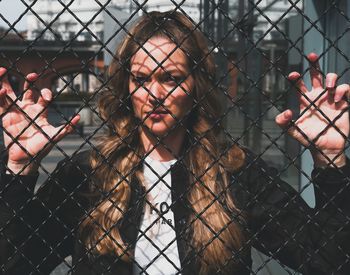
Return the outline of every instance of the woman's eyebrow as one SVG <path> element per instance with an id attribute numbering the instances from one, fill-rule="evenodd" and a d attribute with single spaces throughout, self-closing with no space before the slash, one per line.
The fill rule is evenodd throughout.
<path id="1" fill-rule="evenodd" d="M 177 66 L 176 67 L 174 66 L 175 67 L 165 68 L 165 71 L 170 73 L 175 72 L 185 73 L 186 71 L 186 70 Z"/>
<path id="2" fill-rule="evenodd" d="M 145 75 L 161 73 L 162 74 L 166 73 L 170 74 L 177 73 L 186 74 L 188 71 L 187 65 L 188 64 L 177 61 L 174 65 L 174 62 L 164 65 L 164 64 L 157 66 L 156 71 L 152 71 L 149 67 L 144 64 L 133 64 L 131 67 L 131 74 L 136 75 Z M 157 70 L 162 69 L 159 71 Z"/>
<path id="3" fill-rule="evenodd" d="M 177 72 L 184 74 L 188 73 L 187 72 L 187 68 L 186 66 L 181 64 L 176 64 L 178 65 L 171 65 L 164 67 L 164 70 L 162 70 L 166 73 L 179 73 Z"/>
<path id="4" fill-rule="evenodd" d="M 137 75 L 148 76 L 149 74 L 149 73 L 138 70 L 132 70 L 131 73 L 131 75 Z"/>
<path id="5" fill-rule="evenodd" d="M 185 70 L 180 69 L 176 67 L 172 67 L 174 68 L 170 68 L 157 73 L 156 72 L 148 71 L 146 72 L 142 70 L 131 70 L 131 75 L 145 76 L 157 74 L 163 75 L 161 74 L 171 74 L 180 73 L 182 75 L 187 73 L 187 71 Z"/>
<path id="6" fill-rule="evenodd" d="M 170 73 L 173 72 L 180 72 L 186 74 L 190 72 L 190 70 L 187 64 L 185 63 L 178 63 L 176 64 L 171 64 L 167 66 L 164 67 L 165 70 Z"/>

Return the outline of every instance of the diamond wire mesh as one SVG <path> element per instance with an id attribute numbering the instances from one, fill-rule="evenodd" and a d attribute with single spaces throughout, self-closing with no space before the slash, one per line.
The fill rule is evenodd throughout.
<path id="1" fill-rule="evenodd" d="M 221 249 L 229 250 L 232 254 L 213 269 L 216 273 L 233 272 L 240 274 L 265 274 L 273 257 L 281 262 L 283 273 L 292 274 L 298 271 L 308 273 L 317 267 L 329 274 L 346 274 L 349 264 L 349 250 L 341 242 L 349 227 L 348 209 L 337 201 L 346 193 L 349 183 L 349 176 L 343 169 L 338 171 L 346 183 L 330 195 L 316 184 L 316 193 L 328 200 L 314 211 L 305 210 L 305 206 L 300 202 L 300 195 L 314 180 L 304 171 L 300 159 L 308 147 L 300 148 L 287 138 L 287 129 L 278 132 L 270 125 L 276 111 L 282 112 L 293 100 L 287 94 L 294 89 L 300 98 L 305 96 L 295 82 L 288 82 L 288 63 L 284 58 L 293 51 L 298 53 L 301 59 L 297 67 L 301 69 L 301 60 L 307 58 L 300 45 L 307 33 L 314 28 L 320 33 L 329 46 L 321 53 L 320 58 L 325 57 L 331 49 L 348 61 L 348 54 L 338 47 L 338 42 L 347 34 L 347 28 L 333 40 L 319 25 L 331 10 L 335 10 L 349 22 L 344 6 L 334 1 L 322 11 L 316 22 L 304 13 L 302 1 L 198 1 L 200 17 L 193 19 L 185 1 L 169 1 L 172 10 L 168 18 L 177 12 L 184 15 L 192 24 L 181 41 L 163 26 L 168 21 L 150 14 L 151 7 L 147 1 L 130 1 L 130 15 L 122 23 L 110 7 L 115 7 L 112 1 L 92 1 L 95 6 L 92 17 L 86 20 L 79 17 L 74 1 L 55 1 L 60 9 L 48 19 L 38 7 L 41 1 L 21 2 L 26 8 L 12 24 L 1 12 L 0 19 L 7 24 L 0 37 L 4 45 L 21 45 L 22 49 L 12 52 L 6 49 L 0 51 L 1 66 L 8 69 L 1 82 L 5 88 L 6 79 L 15 76 L 21 85 L 27 78 L 28 69 L 36 69 L 38 79 L 17 90 L 15 98 L 2 99 L 2 104 L 9 103 L 1 117 L 14 110 L 28 124 L 14 135 L 6 127 L 2 127 L 4 134 L 31 159 L 16 172 L 6 166 L 7 150 L 3 149 L 4 168 L 10 176 L 2 176 L 1 207 L 5 217 L 1 222 L 0 235 L 4 254 L 1 258 L 1 271 L 5 274 L 47 274 L 60 262 L 75 274 L 85 274 L 81 265 L 86 265 L 91 274 L 110 274 L 120 270 L 120 259 L 135 249 L 134 242 L 124 244 L 112 233 L 115 227 L 122 229 L 125 223 L 136 229 L 136 242 L 145 239 L 156 251 L 157 255 L 146 263 L 131 259 L 133 268 L 143 274 L 151 274 L 152 267 L 159 268 L 159 259 L 165 259 L 165 266 L 176 273 L 193 274 L 201 270 L 197 263 L 211 267 L 213 263 L 203 256 L 217 240 L 222 243 Z M 133 187 L 133 178 L 140 168 L 136 165 L 125 171 L 118 171 L 111 157 L 100 151 L 100 147 L 93 141 L 97 134 L 106 131 L 118 136 L 120 132 L 112 127 L 113 119 L 124 107 L 132 114 L 132 108 L 127 104 L 141 89 L 149 94 L 153 112 L 162 107 L 175 122 L 163 137 L 157 137 L 152 147 L 146 154 L 133 152 L 157 178 L 128 208 L 122 208 L 112 195 L 125 183 Z M 88 112 L 96 121 L 84 122 L 91 133 L 78 132 L 78 125 L 73 127 L 73 135 L 81 141 L 72 153 L 66 153 L 67 144 L 74 141 L 57 142 L 65 127 L 58 128 L 54 135 L 48 135 L 39 119 L 48 113 L 58 115 L 67 128 L 72 120 L 61 109 L 64 103 L 55 104 L 69 89 L 79 102 L 78 107 L 70 113 Z M 245 167 L 231 178 L 229 184 L 213 191 L 204 178 L 218 165 L 225 170 L 222 160 L 237 142 L 252 147 L 254 152 Z M 162 59 L 157 59 L 145 46 L 144 42 L 135 39 L 129 28 L 130 22 L 141 13 L 155 25 L 154 32 L 160 31 L 175 47 Z M 103 117 L 95 106 L 97 97 L 104 92 L 113 93 L 113 80 L 123 69 L 138 83 L 117 109 Z M 162 146 L 183 168 L 188 184 L 177 196 L 166 178 L 174 175 L 173 167 L 162 174 L 144 160 Z M 46 140 L 41 151 L 47 151 L 53 147 L 65 158 L 53 173 L 47 168 L 41 154 L 35 154 L 21 141 L 28 128 L 34 129 Z M 60 82 L 62 86 L 54 91 L 52 102 L 47 104 L 32 117 L 21 103 L 32 91 L 38 101 L 41 80 L 45 80 L 49 72 L 56 77 L 49 82 L 43 82 L 51 87 Z M 299 128 L 299 133 L 312 145 L 332 126 L 347 141 L 347 136 L 335 123 L 347 110 L 330 119 L 315 103 L 328 91 L 324 90 L 316 99 L 304 98 L 310 104 L 295 118 L 294 122 L 313 107 L 329 126 L 311 139 Z M 92 219 L 98 206 L 106 201 L 123 215 L 123 220 L 108 228 Z M 176 78 L 164 65 L 179 48 L 194 65 L 181 79 Z M 130 36 L 137 49 L 122 63 L 108 45 L 122 32 Z M 165 103 L 179 90 L 193 101 L 193 106 L 180 118 L 173 114 Z M 203 136 L 195 135 L 186 124 L 194 109 L 200 109 L 212 123 Z M 141 50 L 156 65 L 147 75 L 140 77 L 129 69 L 133 55 Z M 208 53 L 198 58 L 185 49 L 186 41 L 198 31 L 209 41 Z M 186 90 L 186 80 L 198 71 L 208 77 L 208 92 L 196 97 Z M 180 126 L 192 143 L 181 155 L 172 151 L 171 144 L 164 141 Z M 87 246 L 80 238 L 78 228 L 85 226 L 83 220 L 90 218 L 102 233 L 95 244 Z M 165 97 L 159 99 L 147 85 L 160 70 L 173 85 Z M 17 30 L 16 24 L 28 13 L 37 20 L 40 27 L 34 38 L 27 40 L 25 34 Z M 186 158 L 195 146 L 201 147 L 210 160 L 200 172 L 196 174 Z M 165 210 L 158 208 L 150 198 L 152 191 L 162 184 L 172 192 L 172 200 Z M 228 143 L 217 153 L 209 149 L 205 142 L 205 134 L 215 130 L 218 125 Z M 286 25 L 291 13 L 310 24 L 295 41 L 290 38 Z M 98 243 L 108 236 L 121 251 L 120 257 L 95 256 Z M 33 199 L 33 181 L 30 176 L 19 176 L 34 164 L 48 179 Z M 211 200 L 199 211 L 194 210 L 187 196 L 199 184 Z M 219 229 L 205 216 L 216 203 L 232 218 Z M 118 179 L 110 190 L 92 180 L 106 164 Z M 116 30 L 109 38 L 97 35 L 94 26 L 102 14 L 114 22 Z M 233 248 L 225 235 L 231 224 L 238 224 L 246 237 L 242 246 Z M 103 161 L 93 169 L 88 169 L 76 161 L 86 146 Z M 157 237 L 150 237 L 148 233 L 161 223 L 177 234 L 160 247 Z M 83 96 L 74 84 L 83 72 L 95 78 L 94 91 Z M 81 27 L 68 39 L 64 39 L 59 26 L 60 19 L 68 15 Z M 151 112 L 137 122 L 127 135 L 118 137 L 129 151 L 137 149 L 129 141 L 147 121 L 152 116 Z M 203 244 L 195 244 L 191 238 L 194 225 L 198 220 L 211 237 Z M 296 193 L 287 187 L 280 177 L 295 181 L 300 173 L 310 182 Z M 253 246 L 270 255 L 253 268 L 246 253 Z M 217 97 L 221 105 L 221 113 L 215 116 L 206 110 L 203 104 L 209 95 Z M 143 207 L 148 207 L 158 215 L 146 228 L 140 229 L 140 216 Z M 112 62 L 121 67 L 105 77 L 101 77 L 106 67 L 99 67 L 98 62 L 103 63 L 103 56 L 112 56 Z M 194 218 L 176 220 L 166 219 L 165 214 L 179 206 Z M 204 70 L 203 65 L 210 56 L 215 56 L 217 71 L 216 77 Z M 58 61 L 72 65 L 70 58 L 81 62 L 69 75 L 57 65 Z M 259 177 L 264 178 L 265 185 L 256 190 L 247 188 L 244 184 L 250 181 L 259 181 Z M 41 67 L 25 67 L 29 55 L 35 54 L 40 61 Z M 284 217 L 301 215 L 305 216 L 292 227 Z M 261 157 L 278 166 L 278 171 L 271 170 L 260 162 Z M 93 203 L 81 195 L 82 191 L 100 195 Z M 85 31 L 91 35 L 93 42 L 76 42 Z M 176 262 L 169 251 L 175 245 L 182 264 Z M 232 209 L 227 201 L 228 192 L 232 193 L 237 209 Z M 196 251 L 183 258 L 181 242 L 186 242 L 188 251 Z M 262 172 L 248 180 L 245 175 L 258 167 Z M 306 235 L 312 239 L 312 245 L 304 239 L 308 230 L 318 232 L 317 236 Z M 235 193 L 241 188 L 250 199 L 246 202 Z M 50 43 L 47 38 L 57 42 L 50 44 L 57 48 L 52 56 L 48 55 Z M 41 209 L 37 219 L 33 218 L 32 209 Z M 272 13 L 274 5 L 283 4 L 280 11 Z M 62 183 L 73 179 L 79 182 L 71 186 Z M 36 244 L 38 249 L 37 256 L 29 253 Z M 50 190 L 49 197 L 41 195 L 42 190 Z M 310 73 L 309 68 L 300 72 L 302 77 Z M 73 262 L 67 259 L 67 250 L 73 255 Z M 80 217 L 63 218 L 70 212 Z M 53 228 L 58 229 L 58 238 L 54 238 Z M 19 192 L 21 199 L 14 199 L 14 192 Z M 235 70 L 238 75 L 237 79 L 230 79 Z M 84 247 L 85 254 L 79 253 L 78 247 Z M 291 254 L 298 254 L 291 260 L 286 259 Z M 230 86 L 230 82 L 238 81 L 237 86 Z M 265 199 L 276 199 L 275 205 Z M 330 163 L 334 161 L 320 152 Z M 68 170 L 72 179 L 64 177 Z M 341 260 L 333 260 L 334 252 Z M 81 48 L 88 52 L 87 57 L 83 55 Z M 261 213 L 254 213 L 257 204 Z M 254 218 L 264 220 L 260 225 Z M 10 44 L 10 37 L 17 38 Z M 282 154 L 286 161 L 279 161 Z M 253 228 L 256 222 L 260 228 Z M 153 37 L 153 32 L 145 41 Z"/>

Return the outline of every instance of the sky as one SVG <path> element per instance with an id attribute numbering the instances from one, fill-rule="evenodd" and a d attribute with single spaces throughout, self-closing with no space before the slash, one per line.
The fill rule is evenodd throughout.
<path id="1" fill-rule="evenodd" d="M 0 0 L 0 26 L 5 28 L 9 27 L 4 20 L 3 17 L 11 23 L 13 23 L 19 18 L 21 14 L 25 11 L 26 7 L 22 2 L 21 0 Z M 25 15 L 14 27 L 18 30 L 24 30 L 26 27 L 26 20 Z M 30 3 L 30 0 L 22 0 L 28 4 Z"/>

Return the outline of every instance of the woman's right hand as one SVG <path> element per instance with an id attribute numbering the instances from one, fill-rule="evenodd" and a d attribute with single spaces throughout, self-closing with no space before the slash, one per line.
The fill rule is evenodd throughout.
<path id="1" fill-rule="evenodd" d="M 2 124 L 4 135 L 4 143 L 8 151 L 8 168 L 9 172 L 24 174 L 29 174 L 37 171 L 40 160 L 48 154 L 52 148 L 54 144 L 73 131 L 73 126 L 76 126 L 81 116 L 77 115 L 71 119 L 70 124 L 57 127 L 50 125 L 47 119 L 47 107 L 52 98 L 52 92 L 48 89 L 42 89 L 39 98 L 35 101 L 34 91 L 29 88 L 29 83 L 37 80 L 38 76 L 36 73 L 27 74 L 24 86 L 24 92 L 22 100 L 18 100 L 8 80 L 5 68 L 0 67 L 0 112 L 2 119 Z M 31 158 L 36 157 L 35 162 Z"/>

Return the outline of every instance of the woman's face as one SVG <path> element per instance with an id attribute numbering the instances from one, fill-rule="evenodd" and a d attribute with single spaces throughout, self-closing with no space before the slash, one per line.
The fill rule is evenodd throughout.
<path id="1" fill-rule="evenodd" d="M 188 76 L 189 70 L 186 57 L 183 51 L 167 38 L 155 37 L 148 40 L 143 46 L 144 49 L 139 49 L 131 59 L 131 73 L 129 81 L 129 89 L 134 110 L 136 117 L 144 121 L 143 125 L 147 127 L 153 133 L 158 136 L 163 136 L 191 109 L 193 102 L 191 94 L 194 85 L 194 81 L 191 75 Z M 168 56 L 169 52 L 173 54 Z"/>

